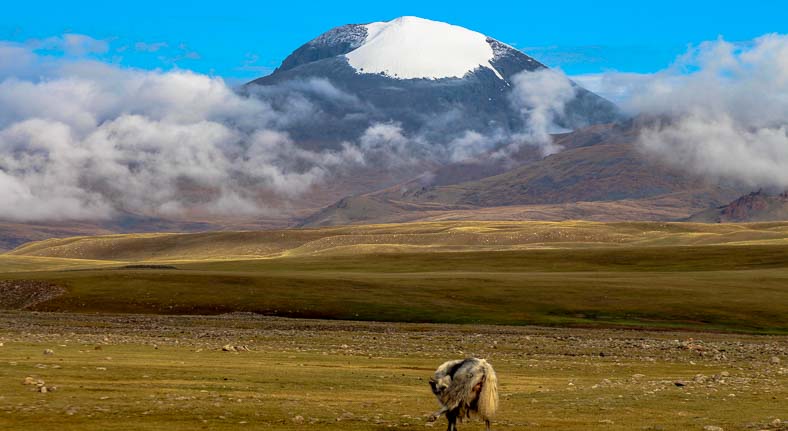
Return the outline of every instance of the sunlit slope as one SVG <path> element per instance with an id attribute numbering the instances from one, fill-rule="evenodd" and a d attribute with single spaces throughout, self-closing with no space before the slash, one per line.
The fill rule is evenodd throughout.
<path id="1" fill-rule="evenodd" d="M 288 317 L 391 321 L 680 328 L 768 333 L 788 333 L 788 223 L 720 225 L 676 223 L 514 222 L 438 222 L 255 232 L 119 235 L 50 240 L 28 244 L 0 258 L 0 280 L 11 286 L 62 286 L 62 293 L 31 308 L 46 311 L 178 314 L 214 314 L 240 311 Z"/>
<path id="2" fill-rule="evenodd" d="M 788 244 L 788 223 L 724 224 L 664 223 L 529 222 L 432 222 L 267 231 L 197 233 L 187 234 L 135 234 L 82 237 L 46 240 L 23 245 L 7 255 L 133 262 L 147 261 L 226 260 L 303 256 L 322 254 L 351 254 L 454 251 L 511 250 L 553 247 L 562 248 L 656 246 Z"/>
<path id="3" fill-rule="evenodd" d="M 97 260 L 75 259 L 28 256 L 0 255 L 0 273 L 15 272 L 38 271 L 52 271 L 73 270 L 106 267 L 120 264 L 120 262 L 104 260 Z"/>

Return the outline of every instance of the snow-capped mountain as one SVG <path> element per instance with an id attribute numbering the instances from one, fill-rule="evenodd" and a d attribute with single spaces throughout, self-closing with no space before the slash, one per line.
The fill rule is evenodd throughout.
<path id="1" fill-rule="evenodd" d="M 492 70 L 500 79 L 504 79 L 490 62 L 496 57 L 492 47 L 485 35 L 461 27 L 414 17 L 404 17 L 388 22 L 377 22 L 363 26 L 366 35 L 357 48 L 345 55 L 350 65 L 360 73 L 380 74 L 399 79 L 420 79 L 461 78 L 481 67 Z"/>
<path id="2" fill-rule="evenodd" d="M 326 144 L 354 138 L 372 122 L 399 122 L 407 131 L 418 132 L 430 139 L 446 138 L 459 131 L 472 130 L 485 133 L 494 130 L 516 132 L 523 129 L 526 120 L 521 109 L 512 106 L 513 77 L 521 72 L 544 70 L 545 66 L 517 49 L 477 32 L 450 24 L 414 17 L 401 17 L 391 21 L 346 25 L 332 29 L 295 50 L 271 75 L 255 80 L 246 86 L 249 90 L 317 79 L 326 80 L 339 91 L 350 96 L 339 103 L 331 97 L 314 97 L 322 112 L 310 124 L 293 131 L 294 138 L 304 141 L 321 141 Z M 612 103 L 572 83 L 576 95 L 567 104 L 557 123 L 559 127 L 571 128 L 614 121 L 618 118 L 618 111 Z"/>

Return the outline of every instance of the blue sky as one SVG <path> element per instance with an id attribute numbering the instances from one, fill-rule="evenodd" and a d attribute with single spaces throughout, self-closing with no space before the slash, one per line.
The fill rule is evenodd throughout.
<path id="1" fill-rule="evenodd" d="M 0 40 L 26 42 L 72 33 L 84 34 L 108 42 L 108 50 L 93 56 L 127 66 L 149 69 L 179 67 L 239 81 L 270 73 L 286 55 L 306 41 L 337 25 L 385 20 L 404 15 L 414 15 L 465 26 L 515 46 L 550 66 L 558 66 L 571 75 L 594 73 L 613 70 L 627 72 L 652 72 L 667 66 L 691 44 L 722 37 L 730 41 L 746 41 L 767 33 L 788 31 L 788 2 L 773 0 L 735 1 L 663 1 L 657 2 L 609 1 L 499 1 L 493 2 L 377 1 L 309 2 L 300 0 L 239 2 L 196 1 L 187 2 L 140 0 L 133 2 L 79 1 L 6 2 L 0 21 Z"/>

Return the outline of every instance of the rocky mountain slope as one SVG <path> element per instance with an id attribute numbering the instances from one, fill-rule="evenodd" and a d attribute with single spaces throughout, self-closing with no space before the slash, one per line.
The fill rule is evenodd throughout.
<path id="1" fill-rule="evenodd" d="M 740 197 L 725 205 L 699 212 L 690 217 L 689 221 L 713 223 L 779 221 L 788 219 L 788 191 L 777 194 L 770 194 L 760 190 Z"/>
<path id="2" fill-rule="evenodd" d="M 372 122 L 398 122 L 409 132 L 422 134 L 433 140 L 449 138 L 459 131 L 472 130 L 483 132 L 494 130 L 518 131 L 523 128 L 524 114 L 511 103 L 512 79 L 517 73 L 547 69 L 544 65 L 510 46 L 479 33 L 457 26 L 415 17 L 402 17 L 388 22 L 341 26 L 324 33 L 296 50 L 270 75 L 257 79 L 246 86 L 246 91 L 265 93 L 266 87 L 286 85 L 318 79 L 325 80 L 343 93 L 317 95 L 312 101 L 321 107 L 320 115 L 309 125 L 303 125 L 291 132 L 297 139 L 308 142 L 318 140 L 324 145 L 355 138 Z M 563 116 L 558 119 L 559 125 L 570 128 L 613 121 L 620 117 L 614 104 L 574 84 L 576 95 L 568 102 Z"/>
<path id="3" fill-rule="evenodd" d="M 346 198 L 302 221 L 305 226 L 368 222 L 414 220 L 435 216 L 442 211 L 452 212 L 461 219 L 472 217 L 476 211 L 489 217 L 489 208 L 499 208 L 515 219 L 552 219 L 557 220 L 579 218 L 609 221 L 620 220 L 658 220 L 685 218 L 697 211 L 728 201 L 741 193 L 741 188 L 716 184 L 667 165 L 641 152 L 636 145 L 640 125 L 635 121 L 617 125 L 601 125 L 579 130 L 555 140 L 565 149 L 555 154 L 526 162 L 506 171 L 470 181 L 450 181 L 444 173 L 452 169 L 441 167 L 435 177 L 439 180 L 429 184 L 416 180 L 375 192 Z M 539 205 L 538 211 L 528 211 L 521 207 Z M 577 203 L 584 203 L 582 211 L 578 211 Z M 625 206 L 612 204 L 617 202 L 626 202 Z M 595 207 L 599 207 L 599 214 L 595 214 Z M 509 211 L 517 206 L 519 211 Z"/>

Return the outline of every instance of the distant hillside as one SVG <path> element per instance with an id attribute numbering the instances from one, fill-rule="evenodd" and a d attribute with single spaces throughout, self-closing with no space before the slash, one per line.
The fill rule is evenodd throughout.
<path id="1" fill-rule="evenodd" d="M 695 222 L 718 223 L 731 223 L 788 220 L 788 192 L 777 194 L 769 194 L 762 191 L 758 191 L 742 196 L 726 205 L 706 210 L 693 215 L 687 220 Z"/>
<path id="2" fill-rule="evenodd" d="M 707 330 L 788 334 L 788 265 L 788 222 L 743 224 L 545 222 L 439 222 L 253 232 L 121 235 L 49 240 L 22 246 L 9 255 L 0 255 L 0 293 L 12 297 L 31 292 L 44 301 L 24 309 L 89 313 L 220 314 L 236 312 L 302 318 L 490 324 L 689 328 Z M 5 307 L 20 309 L 19 301 L 6 302 Z"/>
<path id="3" fill-rule="evenodd" d="M 446 221 L 439 222 L 352 226 L 309 229 L 179 234 L 160 233 L 92 236 L 46 240 L 23 245 L 4 256 L 22 256 L 131 262 L 221 260 L 287 257 L 328 254 L 335 255 L 412 252 L 493 251 L 582 246 L 591 247 L 694 245 L 769 243 L 788 244 L 788 223 L 728 225 L 673 223 L 519 222 L 466 222 Z"/>
<path id="4" fill-rule="evenodd" d="M 608 221 L 684 219 L 697 211 L 726 202 L 742 193 L 739 189 L 720 186 L 649 158 L 635 144 L 639 131 L 637 123 L 595 126 L 566 135 L 555 141 L 565 149 L 545 158 L 526 161 L 507 171 L 476 180 L 451 182 L 443 172 L 453 172 L 447 167 L 438 170 L 434 183 L 412 181 L 379 191 L 346 198 L 305 219 L 301 225 L 311 226 L 421 219 L 425 213 L 433 214 L 438 211 L 484 211 L 488 208 L 537 205 L 548 208 L 549 219 L 563 220 L 575 217 Z M 612 202 L 626 201 L 619 212 L 611 212 Z M 573 209 L 577 203 L 583 203 L 585 211 L 579 213 Z M 641 209 L 653 212 L 653 217 L 646 214 Z M 594 212 L 594 206 L 599 206 L 600 212 Z"/>
<path id="5" fill-rule="evenodd" d="M 11 250 L 23 244 L 33 241 L 38 241 L 53 238 L 57 238 L 72 237 L 82 235 L 96 235 L 113 233 L 111 231 L 94 226 L 83 224 L 27 224 L 8 222 L 0 222 L 0 253 Z"/>

